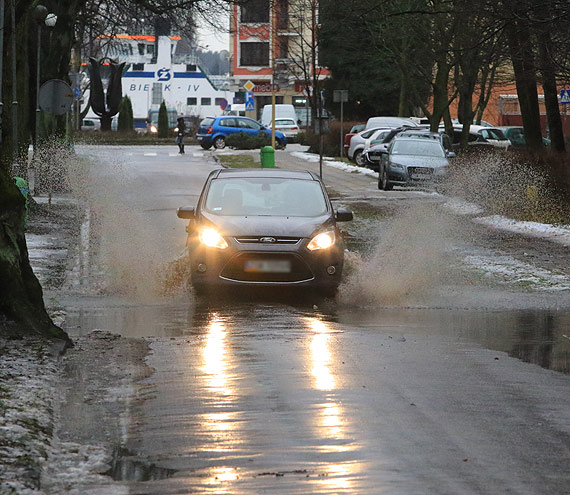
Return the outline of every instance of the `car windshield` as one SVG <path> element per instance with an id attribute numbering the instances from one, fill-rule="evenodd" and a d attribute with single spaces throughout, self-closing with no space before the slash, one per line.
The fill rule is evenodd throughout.
<path id="1" fill-rule="evenodd" d="M 440 157 L 444 157 L 445 153 L 440 143 L 436 141 L 423 140 L 421 141 L 400 139 L 402 140 L 395 140 L 392 149 L 392 154 L 403 155 L 425 156 Z"/>
<path id="2" fill-rule="evenodd" d="M 313 180 L 294 179 L 279 177 L 235 177 L 233 178 L 222 178 L 212 180 L 207 195 L 205 206 L 206 211 L 220 216 L 281 216 L 314 217 L 324 214 L 327 210 L 327 205 L 323 191 L 319 183 Z"/>

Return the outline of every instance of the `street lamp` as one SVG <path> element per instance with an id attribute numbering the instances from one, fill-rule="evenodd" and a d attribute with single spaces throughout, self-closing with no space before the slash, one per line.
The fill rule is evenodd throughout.
<path id="1" fill-rule="evenodd" d="M 42 25 L 44 24 L 49 27 L 54 27 L 57 21 L 57 16 L 54 14 L 49 14 L 47 8 L 42 5 L 37 5 L 33 11 L 33 16 L 38 25 L 37 34 L 37 58 L 36 81 L 36 100 L 35 123 L 34 154 L 32 162 L 28 170 L 28 178 L 30 193 L 33 195 L 35 191 L 35 171 L 34 162 L 38 159 L 39 137 L 40 115 L 41 111 L 39 101 L 40 80 L 41 62 L 41 35 Z"/>

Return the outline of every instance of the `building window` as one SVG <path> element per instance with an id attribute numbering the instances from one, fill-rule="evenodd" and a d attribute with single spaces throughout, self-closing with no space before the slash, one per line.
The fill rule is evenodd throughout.
<path id="1" fill-rule="evenodd" d="M 243 3 L 240 9 L 241 13 L 240 20 L 243 23 L 265 23 L 269 22 L 269 0 L 248 0 Z"/>
<path id="2" fill-rule="evenodd" d="M 277 30 L 289 30 L 289 0 L 277 0 L 277 7 L 276 11 L 277 23 Z"/>
<path id="3" fill-rule="evenodd" d="M 163 92 L 162 83 L 153 83 L 152 90 L 152 99 L 151 101 L 152 105 L 159 105 L 161 104 L 163 99 L 162 94 Z"/>
<path id="4" fill-rule="evenodd" d="M 269 42 L 245 42 L 240 44 L 240 66 L 269 66 Z"/>
<path id="5" fill-rule="evenodd" d="M 189 72 L 196 72 L 197 69 L 195 64 L 187 64 L 186 67 L 186 71 Z"/>
<path id="6" fill-rule="evenodd" d="M 138 46 L 138 49 L 139 55 L 144 55 L 145 53 L 145 45 L 144 43 L 140 43 L 136 46 Z"/>
<path id="7" fill-rule="evenodd" d="M 210 106 L 211 104 L 211 98 L 201 98 L 201 105 L 206 106 Z"/>
<path id="8" fill-rule="evenodd" d="M 279 54 L 277 58 L 279 58 L 283 59 L 288 58 L 289 48 L 289 39 L 286 37 L 284 37 L 279 40 Z"/>
<path id="9" fill-rule="evenodd" d="M 142 63 L 135 63 L 137 64 L 133 64 L 132 69 L 134 71 L 143 71 L 144 69 L 144 64 Z"/>
<path id="10" fill-rule="evenodd" d="M 147 50 L 147 54 L 149 54 L 153 55 L 154 53 L 154 44 L 148 44 L 146 48 Z"/>
<path id="11" fill-rule="evenodd" d="M 188 97 L 187 100 L 187 105 L 197 105 L 197 98 L 195 97 Z"/>

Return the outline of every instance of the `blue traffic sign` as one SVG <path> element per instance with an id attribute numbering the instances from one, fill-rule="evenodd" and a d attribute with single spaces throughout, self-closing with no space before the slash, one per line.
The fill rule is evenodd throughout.
<path id="1" fill-rule="evenodd" d="M 245 95 L 245 110 L 247 111 L 251 111 L 255 110 L 255 102 L 253 92 L 246 92 Z"/>
<path id="2" fill-rule="evenodd" d="M 570 89 L 561 89 L 560 92 L 560 103 L 563 104 L 570 104 Z"/>

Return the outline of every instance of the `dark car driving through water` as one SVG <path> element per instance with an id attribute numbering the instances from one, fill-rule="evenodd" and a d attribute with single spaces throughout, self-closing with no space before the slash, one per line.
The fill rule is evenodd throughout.
<path id="1" fill-rule="evenodd" d="M 225 287 L 307 287 L 316 289 L 325 295 L 333 295 L 340 283 L 344 258 L 344 243 L 336 222 L 352 220 L 352 211 L 340 208 L 335 212 L 323 184 L 317 175 L 307 171 L 289 171 L 273 169 L 220 169 L 212 172 L 207 179 L 196 207 L 182 207 L 177 210 L 178 217 L 189 220 L 187 244 L 189 252 L 192 284 L 197 293 Z"/>

